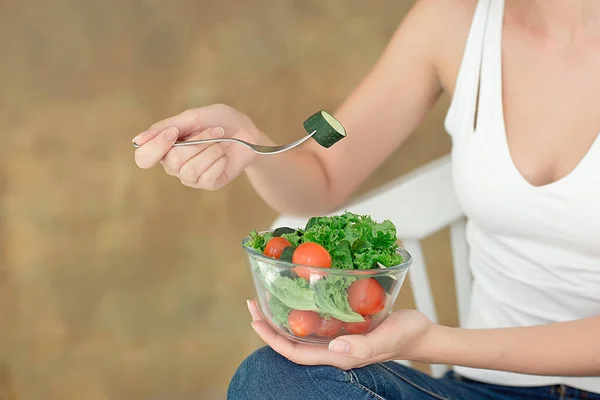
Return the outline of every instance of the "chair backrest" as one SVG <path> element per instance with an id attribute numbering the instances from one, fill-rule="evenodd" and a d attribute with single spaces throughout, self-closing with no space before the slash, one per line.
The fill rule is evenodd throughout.
<path id="1" fill-rule="evenodd" d="M 396 225 L 398 237 L 404 247 L 414 258 L 408 274 L 413 291 L 416 307 L 434 322 L 438 321 L 435 305 L 421 245 L 421 240 L 449 226 L 453 261 L 459 321 L 463 326 L 468 310 L 471 285 L 471 278 L 468 266 L 468 248 L 465 238 L 465 218 L 454 192 L 450 155 L 431 162 L 358 199 L 345 207 L 330 214 L 339 214 L 346 210 L 359 214 L 369 214 L 376 220 L 390 219 Z M 304 226 L 308 218 L 281 215 L 273 223 L 273 227 L 287 226 L 292 227 Z M 441 376 L 448 368 L 444 365 L 431 365 L 431 371 L 433 376 Z M 405 361 L 399 360 L 402 364 L 410 364 Z"/>

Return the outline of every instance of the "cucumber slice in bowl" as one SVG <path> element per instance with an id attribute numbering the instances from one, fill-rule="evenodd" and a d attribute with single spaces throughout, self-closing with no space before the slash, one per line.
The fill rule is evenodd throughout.
<path id="1" fill-rule="evenodd" d="M 296 232 L 296 230 L 288 227 L 282 227 L 275 229 L 273 232 L 273 237 L 279 237 L 283 235 L 284 234 L 291 234 Z"/>
<path id="2" fill-rule="evenodd" d="M 312 138 L 323 147 L 328 148 L 347 136 L 345 129 L 339 121 L 331 114 L 322 110 L 314 114 L 304 121 L 304 128 L 309 133 L 315 132 Z"/>
<path id="3" fill-rule="evenodd" d="M 280 257 L 281 262 L 282 261 L 285 261 L 290 263 L 292 262 L 293 254 L 296 248 L 297 247 L 291 246 L 284 248 Z"/>

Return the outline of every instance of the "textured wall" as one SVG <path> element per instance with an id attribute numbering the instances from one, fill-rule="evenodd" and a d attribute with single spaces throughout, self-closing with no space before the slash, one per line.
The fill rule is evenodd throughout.
<path id="1" fill-rule="evenodd" d="M 207 193 L 185 188 L 159 170 L 141 171 L 134 166 L 130 138 L 154 121 L 193 106 L 223 101 L 248 113 L 266 131 L 283 143 L 302 135 L 301 121 L 316 109 L 334 109 L 371 66 L 412 2 L 392 0 L 374 2 L 298 0 L 267 1 L 207 0 L 48 1 L 0 0 L 0 162 L 0 400 L 223 399 L 227 382 L 242 358 L 262 344 L 251 330 L 244 300 L 254 294 L 238 242 L 250 229 L 267 227 L 276 215 L 257 197 L 244 177 L 222 191 Z M 367 190 L 449 150 L 449 138 L 442 132 L 441 119 L 446 101 L 442 101 L 414 138 L 360 190 Z M 434 263 L 434 284 L 441 294 L 442 319 L 453 323 L 451 276 L 444 232 L 427 243 L 427 254 Z M 409 288 L 402 294 L 397 306 L 411 306 Z"/>

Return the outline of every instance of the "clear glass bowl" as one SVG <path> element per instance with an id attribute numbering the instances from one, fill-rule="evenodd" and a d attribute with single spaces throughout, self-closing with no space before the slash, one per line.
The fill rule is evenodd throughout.
<path id="1" fill-rule="evenodd" d="M 254 249 L 245 245 L 251 239 L 247 236 L 242 243 L 252 275 L 257 295 L 258 305 L 266 321 L 277 331 L 293 341 L 316 344 L 327 344 L 336 337 L 348 334 L 368 333 L 378 326 L 389 314 L 401 288 L 413 258 L 406 250 L 398 248 L 397 252 L 402 256 L 403 260 L 401 264 L 385 268 L 366 270 L 349 270 L 302 266 L 269 257 Z M 309 279 L 301 278 L 295 273 L 301 269 L 301 275 Z M 360 311 L 364 314 L 355 313 L 354 309 Z"/>

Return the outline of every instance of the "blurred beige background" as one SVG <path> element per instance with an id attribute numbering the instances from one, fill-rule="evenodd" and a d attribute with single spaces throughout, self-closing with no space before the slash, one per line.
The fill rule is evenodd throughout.
<path id="1" fill-rule="evenodd" d="M 249 114 L 261 128 L 283 143 L 303 135 L 302 120 L 318 109 L 334 110 L 372 65 L 413 1 L 282 0 L 278 1 L 194 0 L 54 1 L 0 0 L 0 125 L 3 144 L 0 148 L 0 400 L 69 400 L 142 399 L 159 400 L 224 399 L 229 379 L 243 358 L 262 344 L 250 327 L 245 301 L 254 295 L 239 242 L 249 230 L 268 227 L 276 215 L 256 196 L 244 176 L 220 192 L 204 192 L 186 188 L 159 170 L 141 171 L 133 164 L 131 138 L 157 120 L 188 108 L 223 101 Z M 450 150 L 450 141 L 441 125 L 447 102 L 444 98 L 416 134 L 360 191 L 368 190 Z M 454 325 L 453 287 L 445 231 L 425 243 L 442 322 Z M 408 285 L 398 301 L 397 307 L 413 306 Z"/>

